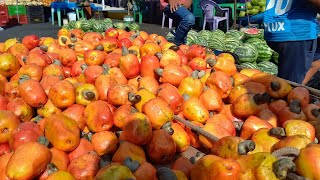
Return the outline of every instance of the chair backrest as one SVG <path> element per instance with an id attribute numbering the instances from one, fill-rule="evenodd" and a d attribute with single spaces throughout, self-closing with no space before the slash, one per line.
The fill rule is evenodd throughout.
<path id="1" fill-rule="evenodd" d="M 222 9 L 217 3 L 212 0 L 201 0 L 200 3 L 200 5 L 207 19 L 208 18 L 213 17 L 215 13 L 213 12 L 215 12 L 215 8 L 219 9 L 217 10 L 222 10 Z"/>

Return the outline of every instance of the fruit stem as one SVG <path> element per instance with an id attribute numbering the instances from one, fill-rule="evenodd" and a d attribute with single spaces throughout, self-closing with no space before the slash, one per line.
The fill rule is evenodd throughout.
<path id="1" fill-rule="evenodd" d="M 52 63 L 53 64 L 61 66 L 62 64 L 60 63 L 62 62 L 56 59 L 54 59 Z"/>
<path id="2" fill-rule="evenodd" d="M 201 128 L 193 124 L 189 121 L 187 121 L 183 119 L 176 115 L 175 114 L 174 119 L 182 123 L 191 129 L 195 131 L 199 134 L 204 136 L 212 141 L 217 141 L 220 139 L 215 136 L 211 134 L 206 131 L 205 131 Z"/>
<path id="3" fill-rule="evenodd" d="M 108 74 L 109 70 L 111 69 L 109 65 L 105 64 L 102 65 L 103 70 L 102 74 L 104 75 Z"/>
<path id="4" fill-rule="evenodd" d="M 109 155 L 105 155 L 101 157 L 100 164 L 100 168 L 102 168 L 106 166 L 111 163 L 111 157 Z"/>
<path id="5" fill-rule="evenodd" d="M 217 62 L 216 60 L 212 58 L 208 58 L 206 61 L 207 65 L 208 63 L 211 68 L 214 67 Z"/>
<path id="6" fill-rule="evenodd" d="M 298 156 L 299 156 L 300 152 L 300 150 L 296 148 L 290 147 L 287 147 L 283 148 L 276 150 L 272 152 L 272 155 L 279 159 L 286 158 L 293 159 Z"/>
<path id="7" fill-rule="evenodd" d="M 93 100 L 95 97 L 95 93 L 89 90 L 85 90 L 87 91 L 83 91 L 82 94 L 85 99 L 89 101 Z"/>
<path id="8" fill-rule="evenodd" d="M 127 47 L 126 46 L 122 46 L 122 56 L 125 56 L 129 54 L 129 51 Z"/>
<path id="9" fill-rule="evenodd" d="M 162 58 L 163 54 L 159 52 L 158 52 L 154 54 L 159 60 Z"/>
<path id="10" fill-rule="evenodd" d="M 138 168 L 139 168 L 141 164 L 137 161 L 136 160 L 132 160 L 132 159 L 129 155 L 128 158 L 127 156 L 123 162 L 124 165 L 130 169 L 133 174 Z"/>
<path id="11" fill-rule="evenodd" d="M 206 72 L 207 71 L 201 70 L 198 74 L 198 78 L 201 78 L 205 76 Z"/>
<path id="12" fill-rule="evenodd" d="M 156 174 L 158 178 L 158 180 L 178 180 L 175 174 L 170 168 L 166 167 L 160 167 L 159 169 L 158 167 Z"/>
<path id="13" fill-rule="evenodd" d="M 57 166 L 53 163 L 49 163 L 47 166 L 47 170 L 48 176 L 58 171 L 58 170 Z"/>
<path id="14" fill-rule="evenodd" d="M 205 155 L 205 154 L 199 151 L 198 151 L 195 156 L 190 157 L 190 161 L 193 165 L 194 164 Z"/>
<path id="15" fill-rule="evenodd" d="M 294 100 L 292 100 L 289 105 L 289 110 L 294 113 L 298 114 L 302 113 L 301 112 L 300 100 L 296 99 Z"/>
<path id="16" fill-rule="evenodd" d="M 274 162 L 272 166 L 273 166 L 273 171 L 277 178 L 281 179 L 285 179 L 287 176 L 289 172 L 294 172 L 296 171 L 296 167 L 293 161 L 289 159 L 285 158 L 284 159 L 280 159 Z"/>
<path id="17" fill-rule="evenodd" d="M 200 71 L 198 70 L 194 70 L 191 75 L 192 78 L 198 79 L 200 77 L 198 76 Z"/>
<path id="18" fill-rule="evenodd" d="M 104 51 L 104 47 L 102 45 L 98 45 L 95 49 L 95 50 Z"/>
<path id="19" fill-rule="evenodd" d="M 39 48 L 43 51 L 47 52 L 48 48 L 48 46 L 43 45 L 42 44 Z"/>
<path id="20" fill-rule="evenodd" d="M 247 153 L 252 151 L 254 150 L 256 145 L 255 144 L 253 141 L 249 140 L 245 140 L 245 141 L 239 143 L 238 146 L 238 154 L 241 155 L 247 155 Z"/>
<path id="21" fill-rule="evenodd" d="M 267 103 L 270 101 L 270 97 L 267 93 L 263 93 L 263 94 L 258 93 L 253 96 L 255 97 L 253 97 L 256 104 L 259 105 Z"/>
<path id="22" fill-rule="evenodd" d="M 270 84 L 270 86 L 273 92 L 274 91 L 279 91 L 281 88 L 281 86 L 279 82 L 272 81 Z"/>
<path id="23" fill-rule="evenodd" d="M 31 79 L 30 76 L 26 75 L 22 75 L 19 79 L 19 82 L 17 83 L 21 84 L 26 81 Z"/>
<path id="24" fill-rule="evenodd" d="M 136 93 L 130 92 L 128 94 L 128 100 L 133 104 L 139 103 L 141 100 L 141 96 L 139 95 L 134 94 Z"/>
<path id="25" fill-rule="evenodd" d="M 172 47 L 171 45 L 169 49 L 174 51 L 178 51 L 179 49 L 180 48 L 176 45 L 172 45 Z"/>
<path id="26" fill-rule="evenodd" d="M 174 131 L 172 127 L 171 128 L 171 124 L 172 126 L 171 121 L 166 122 L 165 124 L 162 124 L 164 125 L 160 128 L 164 130 L 171 135 L 175 134 L 174 133 Z"/>
<path id="27" fill-rule="evenodd" d="M 269 135 L 272 136 L 282 139 L 282 138 L 286 137 L 285 129 L 281 127 L 275 127 L 269 130 Z"/>
<path id="28" fill-rule="evenodd" d="M 63 44 L 66 44 L 67 40 L 67 38 L 63 37 L 61 37 L 61 40 Z"/>
<path id="29" fill-rule="evenodd" d="M 154 71 L 158 76 L 162 77 L 164 69 L 160 68 L 155 68 Z"/>
<path id="30" fill-rule="evenodd" d="M 43 145 L 47 147 L 48 147 L 49 143 L 49 140 L 44 136 L 39 136 L 38 140 L 36 141 Z"/>
<path id="31" fill-rule="evenodd" d="M 311 112 L 314 117 L 319 118 L 320 113 L 320 109 L 312 109 Z"/>

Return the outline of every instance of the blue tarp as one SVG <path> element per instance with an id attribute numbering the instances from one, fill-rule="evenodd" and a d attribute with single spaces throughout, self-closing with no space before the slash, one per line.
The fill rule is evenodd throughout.
<path id="1" fill-rule="evenodd" d="M 77 3 L 73 2 L 52 2 L 51 4 L 51 8 L 55 10 L 53 11 L 57 11 L 57 9 L 61 9 L 59 10 L 66 9 L 70 9 L 74 10 L 74 9 L 78 8 Z"/>

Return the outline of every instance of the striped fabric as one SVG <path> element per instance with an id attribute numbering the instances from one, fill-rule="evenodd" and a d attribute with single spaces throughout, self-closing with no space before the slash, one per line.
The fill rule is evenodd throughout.
<path id="1" fill-rule="evenodd" d="M 318 24 L 316 18 L 317 12 L 311 7 L 313 6 L 305 1 L 307 0 L 267 0 L 267 6 L 264 15 L 265 39 L 268 41 L 280 42 L 287 41 L 296 41 L 316 39 L 318 34 L 317 32 Z"/>

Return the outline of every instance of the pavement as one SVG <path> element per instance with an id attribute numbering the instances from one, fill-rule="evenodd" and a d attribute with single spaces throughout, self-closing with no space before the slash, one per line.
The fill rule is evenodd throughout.
<path id="1" fill-rule="evenodd" d="M 52 37 L 56 38 L 57 37 L 57 33 L 60 28 L 57 24 L 53 25 L 52 25 L 50 21 L 46 23 L 31 24 L 19 25 L 7 28 L 4 28 L 4 30 L 0 31 L 0 42 L 4 42 L 6 39 L 13 38 L 17 38 L 22 39 L 24 36 L 33 34 L 38 36 L 39 37 Z M 164 36 L 171 30 L 168 28 L 168 24 L 165 25 L 167 26 L 163 28 L 162 29 L 160 24 L 153 24 L 144 23 L 140 24 L 140 29 L 149 33 L 155 33 Z M 167 24 L 168 22 L 168 18 L 166 22 Z"/>

